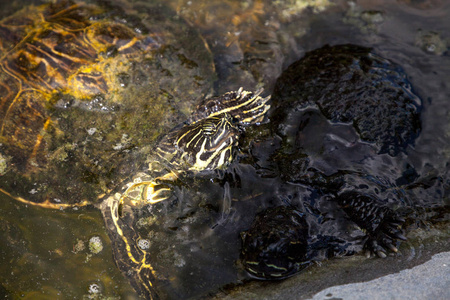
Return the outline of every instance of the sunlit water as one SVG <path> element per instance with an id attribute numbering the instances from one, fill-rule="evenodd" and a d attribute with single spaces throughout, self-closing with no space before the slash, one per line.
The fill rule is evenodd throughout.
<path id="1" fill-rule="evenodd" d="M 450 5 L 445 1 L 346 1 L 306 1 L 193 1 L 171 0 L 160 2 L 171 7 L 203 36 L 213 54 L 218 79 L 214 87 L 217 94 L 243 87 L 250 90 L 262 87 L 270 94 L 277 78 L 286 67 L 303 56 L 307 52 L 323 46 L 348 43 L 371 47 L 380 55 L 402 66 L 415 90 L 423 100 L 422 129 L 414 147 L 408 148 L 405 155 L 395 159 L 388 156 L 377 156 L 373 162 L 374 173 L 387 175 L 392 171 L 395 180 L 407 164 L 425 181 L 436 175 L 441 178 L 441 183 L 433 183 L 431 189 L 419 188 L 408 192 L 411 206 L 427 204 L 440 207 L 449 205 L 450 117 L 450 62 L 449 49 Z M 302 197 L 314 199 L 313 191 L 307 187 L 284 184 L 279 178 L 261 177 L 260 170 L 256 170 L 242 153 L 242 164 L 234 164 L 228 175 L 235 178 L 213 182 L 206 178 L 190 181 L 191 190 L 178 190 L 181 205 L 175 210 L 165 204 L 157 207 L 161 213 L 159 224 L 165 224 L 158 232 L 153 232 L 157 246 L 155 266 L 164 275 L 172 278 L 172 287 L 165 287 L 168 297 L 211 295 L 228 284 L 240 284 L 248 278 L 239 265 L 240 232 L 247 229 L 258 209 L 292 201 L 302 207 Z M 0 289 L 9 299 L 70 299 L 111 297 L 119 299 L 133 299 L 137 296 L 126 279 L 115 266 L 109 241 L 100 212 L 94 208 L 59 211 L 31 207 L 0 194 L 0 277 L 3 285 Z M 343 131 L 348 125 L 330 125 L 318 117 L 305 129 L 316 133 L 322 131 L 327 134 Z M 403 246 L 406 258 L 420 256 L 420 231 L 410 235 L 417 242 Z M 19 8 L 25 1 L 18 1 L 11 4 L 0 4 L 4 16 Z M 88 246 L 92 237 L 99 237 L 104 248 L 98 253 Z M 323 164 L 341 158 L 319 154 L 313 160 Z M 322 142 L 313 140 L 305 144 L 312 152 Z M 449 217 L 445 214 L 435 217 L 446 225 Z M 448 244 L 443 243 L 435 251 L 449 251 Z M 322 270 L 318 268 L 313 278 L 320 280 Z M 342 161 L 344 165 L 353 154 L 350 150 Z M 445 239 L 446 232 L 437 231 L 435 236 Z M 315 4 L 305 8 L 303 2 L 310 2 Z M 343 138 L 353 139 L 355 134 L 349 134 Z M 270 151 L 270 145 L 261 148 Z"/>

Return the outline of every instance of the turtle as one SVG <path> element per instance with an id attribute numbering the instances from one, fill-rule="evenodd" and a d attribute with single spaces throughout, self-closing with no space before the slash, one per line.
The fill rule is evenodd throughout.
<path id="1" fill-rule="evenodd" d="M 211 52 L 200 35 L 169 9 L 157 3 L 114 4 L 108 1 L 92 1 L 88 2 L 59 0 L 37 6 L 31 5 L 0 21 L 0 159 L 2 166 L 0 174 L 0 191 L 21 202 L 45 208 L 60 209 L 90 205 L 96 207 L 117 187 L 145 164 L 145 156 L 152 151 L 158 137 L 186 119 L 201 100 L 211 93 L 215 72 Z M 197 112 L 199 119 L 215 113 L 204 126 L 213 137 L 215 129 L 207 126 L 220 118 L 217 105 Z M 230 107 L 226 121 L 233 122 L 238 117 Z M 232 95 L 244 96 L 250 93 L 240 91 Z"/>
<path id="2" fill-rule="evenodd" d="M 102 204 L 102 210 L 113 245 L 113 250 L 120 269 L 126 274 L 138 292 L 148 298 L 160 296 L 169 298 L 198 296 L 203 280 L 215 280 L 200 276 L 204 261 L 199 259 L 199 254 L 212 255 L 195 249 L 195 241 L 205 247 L 211 247 L 201 239 L 208 239 L 209 230 L 200 235 L 201 222 L 212 222 L 207 215 L 218 215 L 210 206 L 218 196 L 212 193 L 206 195 L 207 200 L 197 196 L 206 184 L 203 180 L 197 185 L 191 181 L 192 174 L 196 178 L 204 175 L 213 181 L 212 186 L 223 180 L 224 195 L 237 180 L 243 182 L 242 190 L 251 191 L 250 185 L 245 177 L 257 177 L 263 187 L 261 199 L 246 205 L 244 199 L 233 204 L 236 208 L 237 222 L 231 225 L 231 230 L 237 231 L 248 225 L 249 229 L 243 231 L 240 264 L 253 279 L 282 279 L 293 275 L 320 258 L 354 253 L 365 248 L 383 257 L 389 251 L 397 252 L 397 240 L 404 240 L 402 226 L 404 220 L 396 211 L 371 191 L 366 193 L 360 191 L 350 182 L 352 175 L 359 185 L 367 184 L 372 187 L 375 183 L 363 180 L 364 174 L 344 170 L 330 176 L 320 169 L 314 170 L 308 163 L 296 138 L 304 129 L 296 114 L 304 113 L 298 102 L 302 100 L 301 94 L 289 92 L 286 81 L 287 76 L 281 75 L 278 85 L 286 88 L 272 93 L 272 111 L 268 111 L 267 98 L 259 98 L 261 91 L 252 93 L 241 90 L 208 100 L 197 108 L 190 120 L 176 127 L 162 139 L 147 160 L 148 169 L 138 173 L 115 195 L 111 195 Z M 298 183 L 304 185 L 323 197 L 316 205 L 307 203 L 299 195 L 295 196 Z M 241 177 L 229 171 L 234 177 L 227 179 L 227 175 L 217 182 L 217 175 L 210 172 L 226 168 L 230 164 L 239 169 Z M 241 150 L 249 155 L 236 160 L 231 158 L 238 139 Z M 213 133 L 223 141 L 222 147 L 210 146 L 211 152 L 206 151 Z M 248 134 L 252 129 L 263 132 L 263 137 L 239 134 L 242 126 Z M 259 205 L 263 208 L 252 223 L 245 223 Z M 336 220 L 337 236 L 327 232 L 331 220 Z M 355 47 L 356 53 L 363 52 L 358 46 L 346 46 L 340 51 L 352 53 Z M 183 282 L 185 276 L 198 278 L 195 287 Z M 266 113 L 270 122 L 261 126 L 245 126 L 260 123 Z M 280 203 L 275 198 L 281 194 L 284 205 L 272 207 L 273 203 Z M 249 176 L 242 169 L 244 164 L 251 164 Z M 328 216 L 327 205 L 331 205 L 336 214 Z M 268 169 L 278 169 L 268 176 L 264 172 Z M 319 227 L 320 234 L 312 234 L 313 227 Z M 180 252 L 166 253 L 173 248 L 181 248 Z M 164 235 L 171 230 L 175 236 Z M 284 92 L 292 98 L 283 98 Z M 211 227 L 218 226 L 213 219 Z M 316 133 L 311 130 L 310 139 Z M 186 262 L 190 256 L 196 259 Z M 304 211 L 296 206 L 304 206 Z"/>
<path id="3" fill-rule="evenodd" d="M 241 233 L 242 239 L 240 261 L 251 277 L 259 279 L 282 279 L 292 276 L 316 261 L 335 256 L 349 255 L 363 251 L 384 258 L 390 252 L 397 253 L 399 241 L 406 239 L 402 227 L 409 210 L 414 210 L 417 195 L 409 194 L 405 190 L 414 190 L 420 185 L 415 182 L 419 176 L 413 172 L 413 168 L 407 161 L 406 152 L 412 148 L 421 128 L 420 115 L 423 101 L 415 92 L 402 68 L 393 62 L 378 55 L 373 49 L 356 45 L 346 44 L 331 46 L 327 45 L 306 53 L 304 57 L 288 66 L 277 80 L 272 96 L 272 110 L 267 114 L 270 119 L 268 134 L 246 151 L 256 155 L 249 160 L 264 176 L 278 177 L 286 184 L 281 195 L 282 200 L 270 205 L 261 206 L 252 223 Z M 300 186 L 307 190 L 302 197 L 298 190 Z M 428 207 L 435 207 L 436 203 L 430 202 Z"/>
<path id="4" fill-rule="evenodd" d="M 181 49 L 165 43 L 173 29 L 173 36 L 182 36 L 175 26 L 163 27 L 160 23 L 149 30 L 149 24 L 138 17 L 127 17 L 129 12 L 103 1 L 96 5 L 85 5 L 79 2 L 60 1 L 38 7 L 31 7 L 1 22 L 3 34 L 17 33 L 18 45 L 26 45 L 35 33 L 52 37 L 57 28 L 63 33 L 71 32 L 65 24 L 82 26 L 72 41 L 61 40 L 65 46 L 75 46 L 76 42 L 89 41 L 91 28 L 101 28 L 106 21 L 106 38 L 96 43 L 92 55 L 93 62 L 86 62 L 80 66 L 71 66 L 56 79 L 65 79 L 60 88 L 50 90 L 26 77 L 14 76 L 8 68 L 15 54 L 19 54 L 19 66 L 25 67 L 25 74 L 35 74 L 37 64 L 22 63 L 34 55 L 19 48 L 1 44 L 2 49 L 8 49 L 8 54 L 1 57 L 1 86 L 6 92 L 0 102 L 4 106 L 14 108 L 18 119 L 12 118 L 11 109 L 2 115 L 2 128 L 16 129 L 12 135 L 2 135 L 1 155 L 9 162 L 1 189 L 22 202 L 52 208 L 68 207 L 93 203 L 100 207 L 111 239 L 116 263 L 139 293 L 148 298 L 158 298 L 157 285 L 170 282 L 171 278 L 161 276 L 152 265 L 148 239 L 140 234 L 137 227 L 141 215 L 161 204 L 173 205 L 178 199 L 171 200 L 175 189 L 192 175 L 201 175 L 225 169 L 234 160 L 236 148 L 247 127 L 260 124 L 267 113 L 269 97 L 260 97 L 262 90 L 253 93 L 240 90 L 212 99 L 205 97 L 208 89 L 206 81 L 211 75 L 213 69 L 208 58 L 206 63 L 191 57 L 209 57 L 209 51 L 201 38 L 195 35 L 194 49 Z M 159 89 L 158 100 L 167 100 L 161 105 L 166 111 L 155 113 L 164 124 L 155 131 L 147 122 L 155 120 L 146 116 L 127 118 L 133 113 L 145 112 L 147 108 L 154 108 L 158 101 L 146 105 L 139 101 L 129 113 L 125 110 L 137 99 L 147 101 L 146 97 L 130 97 L 118 87 L 132 87 L 142 93 L 148 86 L 140 88 L 145 72 L 157 68 L 153 75 L 160 73 L 167 75 L 177 84 L 183 85 L 182 76 L 177 71 L 179 66 L 185 66 L 191 80 L 183 86 L 195 86 L 185 96 L 194 98 L 183 103 L 176 96 L 176 89 Z M 98 127 L 85 126 L 86 122 L 76 123 L 80 115 L 93 114 L 93 119 L 114 112 L 118 117 L 100 129 L 103 131 L 118 120 L 136 120 L 133 126 L 139 126 L 138 137 L 145 137 L 137 146 L 145 145 L 141 152 L 121 130 L 112 143 L 113 155 L 104 156 L 104 147 L 80 147 L 91 135 L 102 142 Z M 67 192 L 54 192 L 54 188 L 67 189 L 64 183 L 46 178 L 36 187 L 32 184 L 43 174 L 39 168 L 46 168 L 46 159 L 56 162 L 59 179 L 68 175 L 73 184 Z M 56 27 L 37 26 L 38 30 L 25 35 L 18 30 L 43 19 Z M 15 105 L 24 102 L 34 109 L 32 116 L 39 120 L 27 119 L 27 111 L 19 111 Z M 127 47 L 110 45 L 122 40 L 110 34 L 129 33 Z M 83 124 L 81 138 L 71 138 L 68 129 L 75 128 L 75 124 Z M 112 87 L 108 85 L 111 65 L 119 71 Z M 57 52 L 67 58 L 81 49 L 76 47 Z M 155 136 L 179 123 L 174 129 L 157 142 Z M 167 57 L 179 63 L 171 69 L 162 58 Z M 11 137 L 21 140 L 29 137 L 33 138 L 29 144 L 16 143 Z M 15 26 L 24 15 L 29 16 L 24 26 Z M 205 103 L 192 110 L 198 98 L 206 98 Z M 23 179 L 30 178 L 24 181 L 24 188 L 17 185 L 17 178 Z M 156 21 L 161 20 L 161 15 L 154 12 L 149 16 L 157 16 Z M 146 5 L 135 10 L 148 12 Z M 25 98 L 31 91 L 36 98 Z M 104 58 L 109 62 L 95 65 Z M 164 86 L 164 77 L 157 82 Z M 36 35 L 38 43 L 44 37 Z M 88 155 L 77 158 L 79 153 Z M 105 160 L 113 165 L 105 166 Z"/>
<path id="5" fill-rule="evenodd" d="M 130 281 L 138 294 L 148 299 L 156 299 L 160 298 L 159 286 L 170 284 L 169 278 L 165 278 L 152 267 L 152 253 L 148 252 L 150 241 L 145 237 L 139 235 L 135 226 L 131 226 L 136 214 L 140 214 L 161 202 L 170 202 L 171 191 L 177 184 L 182 183 L 184 174 L 195 175 L 199 174 L 206 175 L 212 174 L 215 170 L 226 169 L 236 156 L 239 138 L 245 131 L 246 127 L 259 124 L 264 120 L 266 112 L 271 107 L 268 103 L 270 96 L 264 97 L 260 96 L 263 90 L 252 92 L 245 91 L 241 88 L 237 91 L 228 92 L 221 96 L 207 99 L 200 104 L 196 110 L 188 120 L 175 127 L 166 135 L 162 137 L 152 151 L 153 155 L 149 154 L 142 170 L 129 176 L 124 183 L 106 195 L 98 206 L 103 216 L 107 231 L 113 245 L 112 249 L 116 265 Z M 49 208 L 54 207 L 37 203 L 38 206 Z M 72 207 L 79 205 L 75 203 Z"/>
<path id="6" fill-rule="evenodd" d="M 214 74 L 214 68 L 208 47 L 200 36 L 168 9 L 156 3 L 118 5 L 107 1 L 89 2 L 60 0 L 37 6 L 28 6 L 0 22 L 1 35 L 0 82 L 1 100 L 0 131 L 2 170 L 1 192 L 19 201 L 40 207 L 58 209 L 90 205 L 101 209 L 108 231 L 113 241 L 115 261 L 122 272 L 132 279 L 132 284 L 147 297 L 157 298 L 153 278 L 146 277 L 152 269 L 144 253 L 134 253 L 138 244 L 142 247 L 142 240 L 137 244 L 126 236 L 122 227 L 133 209 L 139 211 L 146 205 L 152 205 L 170 197 L 170 186 L 177 184 L 184 173 L 206 172 L 225 168 L 234 158 L 237 144 L 244 127 L 262 122 L 269 107 L 267 103 L 270 97 L 259 97 L 263 90 L 253 93 L 240 89 L 215 98 L 207 97 Z M 173 130 L 158 142 L 158 137 L 175 126 Z M 199 99 L 207 99 L 198 107 Z"/>
<path id="7" fill-rule="evenodd" d="M 113 251 L 117 265 L 128 278 L 138 293 L 146 298 L 155 299 L 161 295 L 158 289 L 159 285 L 167 285 L 169 280 L 155 270 L 152 266 L 152 254 L 149 250 L 151 242 L 146 236 L 141 236 L 138 230 L 139 216 L 152 209 L 144 206 L 152 206 L 163 201 L 170 200 L 176 182 L 183 181 L 182 174 L 189 173 L 194 176 L 200 173 L 207 174 L 215 170 L 226 169 L 235 157 L 239 137 L 247 126 L 260 124 L 264 119 L 266 113 L 270 107 L 268 103 L 270 96 L 261 97 L 262 89 L 255 92 L 244 91 L 241 87 L 238 91 L 228 92 L 221 96 L 205 100 L 197 109 L 188 121 L 176 127 L 160 140 L 153 152 L 147 159 L 148 165 L 143 171 L 135 174 L 130 181 L 102 202 L 101 209 L 113 246 Z"/>
<path id="8" fill-rule="evenodd" d="M 0 188 L 3 192 L 26 203 L 37 203 L 41 206 L 57 208 L 101 203 L 101 196 L 108 192 L 124 178 L 122 173 L 128 174 L 139 167 L 124 160 L 150 150 L 159 136 L 187 118 L 198 103 L 211 92 L 215 71 L 211 54 L 202 37 L 174 13 L 171 9 L 152 1 L 131 4 L 126 2 L 58 0 L 37 6 L 31 5 L 0 21 L 0 156 L 6 166 L 2 170 Z"/>
<path id="9" fill-rule="evenodd" d="M 328 258 L 338 256 L 354 254 L 354 250 L 348 250 L 343 241 L 336 236 L 330 235 L 315 235 L 310 233 L 310 229 L 304 213 L 293 206 L 288 205 L 268 208 L 258 213 L 249 229 L 242 233 L 242 244 L 241 261 L 244 267 L 254 278 L 278 280 L 288 278 L 309 266 L 315 261 L 320 261 L 320 251 Z M 340 194 L 335 200 L 345 212 L 350 220 L 362 229 L 366 234 L 364 238 L 366 250 L 373 251 L 380 257 L 385 258 L 388 249 L 395 253 L 399 251 L 395 245 L 396 240 L 407 240 L 400 226 L 406 221 L 389 207 L 378 204 L 378 200 L 371 195 L 351 191 Z"/>
<path id="10" fill-rule="evenodd" d="M 233 149 L 237 145 L 239 134 L 238 126 L 245 126 L 261 123 L 269 107 L 267 103 L 270 97 L 261 98 L 262 89 L 255 92 L 248 92 L 241 88 L 237 91 L 226 93 L 219 97 L 209 99 L 204 103 L 200 104 L 187 123 L 175 128 L 160 141 L 154 152 L 154 158 L 150 158 L 148 173 L 137 173 L 132 182 L 128 183 L 127 189 L 121 193 L 120 204 L 127 202 L 132 205 L 153 204 L 168 198 L 164 191 L 171 190 L 162 186 L 160 182 L 177 180 L 181 172 L 187 171 L 196 172 L 225 168 L 233 159 Z"/>

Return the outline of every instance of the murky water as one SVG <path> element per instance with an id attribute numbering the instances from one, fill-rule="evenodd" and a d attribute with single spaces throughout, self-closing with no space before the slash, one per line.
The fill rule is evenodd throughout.
<path id="1" fill-rule="evenodd" d="M 357 1 L 201 1 L 169 0 L 160 2 L 169 7 L 202 35 L 212 53 L 218 80 L 214 84 L 214 93 L 219 94 L 242 87 L 251 91 L 264 86 L 266 94 L 271 94 L 276 80 L 287 67 L 307 52 L 323 46 L 350 43 L 374 48 L 375 52 L 401 66 L 405 71 L 415 91 L 423 99 L 422 128 L 414 146 L 398 157 L 378 156 L 365 168 L 391 179 L 399 179 L 407 165 L 422 184 L 405 192 L 410 206 L 449 207 L 450 156 L 450 58 L 449 54 L 450 2 L 437 0 Z M 274 145 L 263 145 L 268 124 L 248 131 L 248 135 L 260 139 L 242 145 L 241 163 L 233 165 L 223 179 L 198 178 L 186 182 L 191 188 L 180 187 L 178 191 L 179 205 L 163 204 L 156 206 L 152 216 L 159 215 L 156 223 L 139 228 L 140 233 L 154 237 L 155 268 L 171 282 L 161 290 L 168 297 L 207 297 L 229 284 L 240 284 L 249 278 L 239 265 L 240 232 L 248 228 L 258 210 L 286 202 L 287 198 L 300 206 L 306 204 L 301 199 L 317 199 L 314 190 L 302 185 L 289 185 L 257 168 L 247 153 L 258 140 L 263 144 L 253 156 L 263 161 Z M 111 246 L 100 212 L 94 207 L 62 211 L 38 208 L 20 203 L 0 193 L 0 278 L 3 284 L 0 290 L 9 299 L 94 299 L 106 297 L 121 299 L 133 299 L 137 296 L 127 279 L 117 269 L 112 256 Z M 425 222 L 433 233 L 433 221 L 439 223 L 435 233 L 438 246 L 431 247 L 433 252 L 449 251 L 448 231 L 442 229 L 448 222 L 448 209 L 441 213 L 417 209 L 417 223 Z M 355 152 L 334 152 L 346 156 L 342 158 L 318 151 L 323 142 L 319 138 L 304 140 L 305 148 L 316 155 L 313 159 L 319 168 L 325 166 L 352 168 L 348 164 Z M 403 243 L 403 262 L 398 269 L 410 266 L 409 261 L 421 256 L 422 242 L 416 223 L 409 224 L 411 242 Z M 347 130 L 346 124 L 331 125 L 313 113 L 304 135 L 315 133 L 319 136 Z M 26 4 L 44 2 L 23 0 L 0 5 L 3 18 Z M 320 286 L 325 287 L 332 279 L 325 266 L 313 269 L 314 279 L 324 281 Z M 92 237 L 99 237 L 104 248 L 98 253 L 88 246 Z M 361 263 L 358 258 L 350 260 L 348 270 Z M 385 267 L 379 267 L 371 276 L 386 274 Z M 253 293 L 264 292 L 265 286 L 261 285 Z M 354 139 L 356 133 L 350 133 L 343 138 Z M 379 266 L 390 264 L 380 260 Z"/>
<path id="2" fill-rule="evenodd" d="M 40 209 L 21 204 L 7 197 L 2 196 L 1 240 L 2 244 L 1 251 L 2 261 L 1 274 L 3 289 L 1 293 L 7 295 L 6 299 L 79 299 L 90 295 L 89 291 L 93 285 L 99 287 L 100 292 L 111 297 L 115 296 L 124 299 L 136 295 L 128 282 L 117 269 L 112 260 L 110 244 L 99 211 L 86 209 L 71 211 L 64 211 Z M 104 248 L 98 254 L 91 251 L 89 241 L 94 237 L 99 237 Z"/>

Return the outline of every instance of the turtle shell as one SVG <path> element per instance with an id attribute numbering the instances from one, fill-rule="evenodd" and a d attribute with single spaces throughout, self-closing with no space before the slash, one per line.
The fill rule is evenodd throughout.
<path id="1" fill-rule="evenodd" d="M 122 180 L 124 174 L 128 174 L 137 168 L 138 157 L 153 145 L 157 137 L 185 119 L 199 101 L 209 93 L 214 75 L 214 65 L 208 48 L 201 37 L 170 10 L 163 6 L 151 3 L 129 5 L 124 2 L 116 5 L 103 1 L 98 4 L 63 0 L 38 6 L 29 6 L 0 21 L 0 160 L 2 164 L 0 189 L 14 197 L 35 202 L 66 203 L 79 203 L 96 199 Z"/>

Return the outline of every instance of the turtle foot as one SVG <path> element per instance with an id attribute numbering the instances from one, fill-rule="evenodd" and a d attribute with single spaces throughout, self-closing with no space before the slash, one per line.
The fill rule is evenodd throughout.
<path id="1" fill-rule="evenodd" d="M 289 277 L 307 267 L 310 263 L 307 253 L 308 249 L 308 225 L 302 213 L 291 207 L 285 206 L 277 206 L 279 207 L 268 208 L 259 213 L 255 219 L 249 230 L 241 233 L 242 242 L 241 257 L 242 264 L 252 278 L 265 279 L 281 279 Z"/>
<path id="2" fill-rule="evenodd" d="M 372 196 L 362 194 L 355 192 L 345 192 L 338 197 L 338 202 L 350 219 L 358 225 L 361 229 L 367 233 L 367 240 L 365 247 L 370 253 L 374 253 L 378 256 L 383 258 L 387 256 L 388 251 L 397 252 L 398 250 L 396 246 L 398 240 L 406 240 L 401 227 L 405 220 L 400 217 L 390 208 L 380 203 L 379 199 Z"/>

